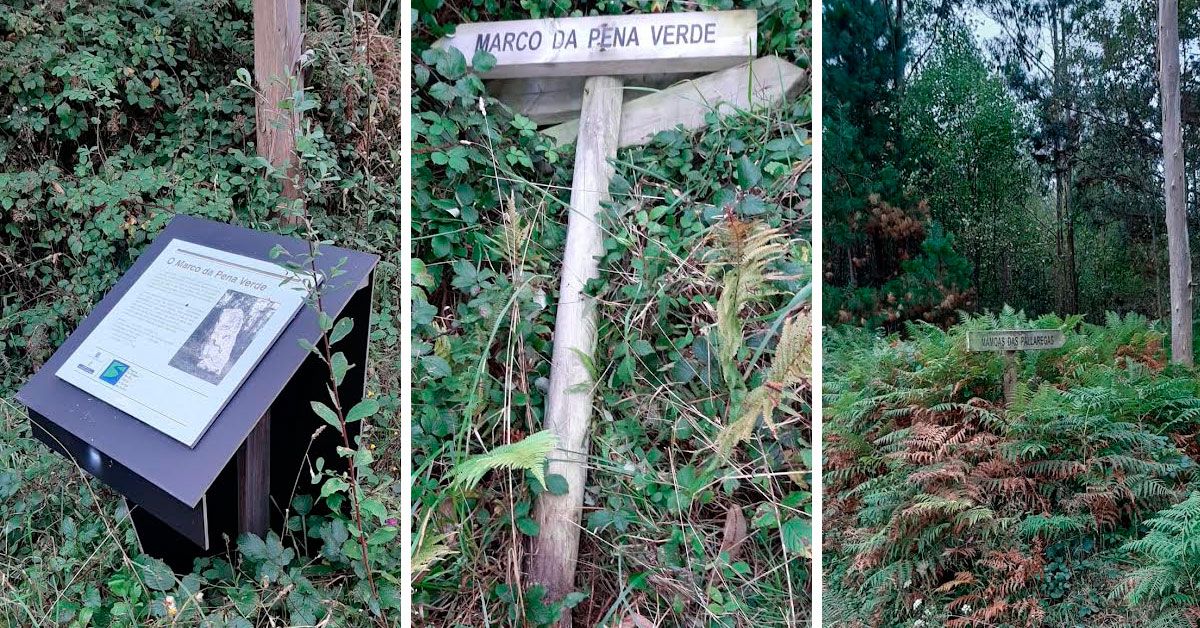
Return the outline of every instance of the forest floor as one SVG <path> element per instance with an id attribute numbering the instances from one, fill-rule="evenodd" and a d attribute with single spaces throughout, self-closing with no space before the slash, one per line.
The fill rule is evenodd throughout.
<path id="1" fill-rule="evenodd" d="M 910 324 L 903 333 L 884 337 L 847 327 L 827 334 L 825 413 L 825 511 L 826 619 L 838 626 L 976 626 L 980 625 L 1071 626 L 1190 625 L 1200 592 L 1192 579 L 1200 530 L 1196 432 L 1200 421 L 1200 382 L 1192 370 L 1167 365 L 1162 326 L 1139 317 L 1110 315 L 1103 326 L 1048 315 L 1032 321 L 1007 309 L 1002 315 L 970 317 L 947 330 L 926 324 Z M 1013 401 L 1006 407 L 1002 392 L 1003 359 L 999 353 L 967 353 L 965 343 L 968 330 L 1014 328 L 1063 329 L 1067 339 L 1063 348 L 1019 354 L 1019 382 Z"/>

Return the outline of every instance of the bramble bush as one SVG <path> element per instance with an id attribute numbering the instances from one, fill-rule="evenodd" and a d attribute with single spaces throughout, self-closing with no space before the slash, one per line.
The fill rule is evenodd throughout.
<path id="1" fill-rule="evenodd" d="M 250 0 L 107 0 L 85 3 L 51 3 L 17 0 L 0 7 L 0 261 L 0 543 L 0 618 L 16 625 L 111 625 L 190 624 L 248 626 L 263 623 L 361 625 L 398 614 L 401 546 L 397 539 L 399 510 L 399 315 L 400 167 L 399 56 L 394 12 L 381 20 L 338 4 L 308 3 L 306 43 L 312 50 L 305 68 L 308 91 L 292 99 L 306 120 L 296 139 L 308 223 L 300 227 L 279 224 L 280 174 L 255 155 L 254 94 L 245 86 L 253 63 Z M 366 367 L 370 405 L 379 407 L 353 449 L 364 521 L 360 530 L 345 503 L 350 486 L 341 487 L 327 474 L 300 483 L 283 536 L 231 538 L 228 554 L 200 561 L 193 572 L 179 579 L 160 562 L 140 554 L 122 502 L 111 492 L 32 439 L 14 395 L 175 214 L 187 214 L 326 241 L 379 254 L 370 362 Z M 377 596 L 366 585 L 359 538 L 367 539 Z"/>

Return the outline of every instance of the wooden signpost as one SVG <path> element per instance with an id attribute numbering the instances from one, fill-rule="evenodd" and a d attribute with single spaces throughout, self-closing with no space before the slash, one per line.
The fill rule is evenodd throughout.
<path id="1" fill-rule="evenodd" d="M 967 338 L 967 351 L 982 352 L 994 351 L 1003 352 L 1005 361 L 1005 370 L 1003 378 L 1003 388 L 1006 405 L 1011 403 L 1015 392 L 1017 377 L 1015 356 L 1017 351 L 1040 350 L 1058 348 L 1065 344 L 1065 334 L 1060 330 L 991 330 L 987 331 L 969 331 Z"/>
<path id="2" fill-rule="evenodd" d="M 534 510 L 540 533 L 533 539 L 527 567 L 531 583 L 545 586 L 549 600 L 559 600 L 574 588 L 594 387 L 587 365 L 594 359 L 597 321 L 596 303 L 583 292 L 586 281 L 597 277 L 603 248 L 599 215 L 614 172 L 612 162 L 618 147 L 646 142 L 659 132 L 681 126 L 691 129 L 702 127 L 706 113 L 724 114 L 776 102 L 798 91 L 807 80 L 803 71 L 776 58 L 756 60 L 757 16 L 755 11 L 649 14 L 519 21 L 462 25 L 441 45 L 457 48 L 470 61 L 477 50 L 486 50 L 496 57 L 496 65 L 481 75 L 487 79 L 524 79 L 505 81 L 499 97 L 515 109 L 543 122 L 566 122 L 546 132 L 562 143 L 576 143 L 576 155 L 553 343 L 553 354 L 545 424 L 557 437 L 557 448 L 547 472 L 565 477 L 569 489 L 562 496 L 543 491 Z M 718 72 L 625 102 L 627 87 L 663 86 L 673 77 L 687 76 L 702 72 Z M 569 613 L 559 626 L 571 626 Z M 632 89 L 635 96 L 650 90 Z"/>
<path id="3" fill-rule="evenodd" d="M 231 292 L 250 294 L 250 268 L 244 260 L 251 257 L 257 267 L 277 267 L 269 255 L 276 245 L 297 256 L 309 252 L 305 241 L 186 216 L 176 216 L 83 322 L 18 393 L 17 399 L 28 407 L 35 437 L 126 497 L 143 550 L 181 572 L 190 571 L 195 557 L 227 552 L 222 536 L 235 540 L 241 531 L 264 535 L 270 525 L 281 526 L 296 480 L 311 458 L 337 462 L 341 436 L 328 429 L 313 437 L 324 424 L 309 405 L 325 395 L 330 376 L 324 362 L 301 346 L 301 341 L 316 342 L 321 333 L 314 308 L 304 305 L 289 313 L 278 336 L 260 339 L 253 317 L 276 306 L 234 295 L 244 306 L 205 297 L 202 279 L 207 271 Z M 317 267 L 328 279 L 321 292 L 327 315 L 355 320 L 351 333 L 334 346 L 355 365 L 338 389 L 343 403 L 350 408 L 365 395 L 365 368 L 376 255 L 325 246 Z M 214 401 L 220 409 L 196 440 L 180 439 L 147 418 L 150 411 L 166 425 L 188 423 L 183 400 L 184 394 L 154 394 L 174 383 L 211 398 L 217 390 L 204 384 L 229 376 L 219 365 L 248 369 L 231 390 Z M 155 339 L 137 337 L 127 343 L 77 352 L 87 341 L 105 337 L 105 319 L 122 318 L 112 338 L 126 333 L 130 309 L 154 317 L 153 307 L 170 307 L 176 316 L 160 317 Z M 205 265 L 180 264 L 170 257 L 173 244 L 204 251 Z M 94 378 L 90 390 L 62 377 L 63 367 Z M 275 418 L 273 431 L 262 424 L 270 414 Z M 344 258 L 339 277 L 333 278 L 333 267 Z M 260 353 L 242 345 L 262 342 Z M 188 317 L 190 308 L 210 316 Z M 143 408 L 145 401 L 167 402 Z M 177 276 L 162 274 L 164 264 Z M 246 451 L 257 452 L 248 465 Z M 111 394 L 95 386 L 112 386 Z M 187 339 L 175 344 L 170 335 Z"/>

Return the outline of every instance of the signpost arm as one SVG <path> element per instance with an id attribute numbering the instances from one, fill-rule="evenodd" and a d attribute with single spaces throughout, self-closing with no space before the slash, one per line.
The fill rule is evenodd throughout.
<path id="1" fill-rule="evenodd" d="M 539 496 L 534 515 L 541 530 L 534 540 L 528 569 L 533 582 L 545 586 L 550 600 L 556 600 L 572 591 L 578 548 L 584 485 L 588 428 L 592 412 L 594 386 L 588 365 L 595 353 L 597 317 L 594 301 L 584 293 L 585 282 L 599 276 L 599 259 L 603 252 L 603 233 L 599 218 L 601 203 L 609 198 L 608 189 L 614 171 L 610 161 L 616 154 L 621 116 L 623 81 L 617 77 L 591 77 L 585 82 L 579 135 L 577 143 L 568 225 L 554 335 L 551 374 L 545 425 L 557 436 L 557 450 L 548 466 L 549 473 L 564 476 L 569 490 L 562 496 L 544 492 Z M 559 626 L 571 626 L 569 615 Z"/>

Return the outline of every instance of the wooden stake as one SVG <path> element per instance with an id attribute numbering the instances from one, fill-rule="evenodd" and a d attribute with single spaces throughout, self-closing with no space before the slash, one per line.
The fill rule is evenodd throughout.
<path id="1" fill-rule="evenodd" d="M 259 421 L 239 450 L 236 457 L 238 482 L 238 531 L 265 537 L 270 525 L 269 499 L 270 489 L 270 412 L 268 411 Z"/>
<path id="2" fill-rule="evenodd" d="M 274 166 L 287 171 L 283 194 L 287 199 L 298 199 L 299 195 L 294 178 L 296 174 L 294 167 L 295 133 L 299 126 L 299 115 L 295 109 L 281 109 L 278 104 L 293 97 L 294 91 L 302 90 L 303 84 L 299 69 L 302 41 L 300 0 L 253 0 L 255 78 L 259 95 L 256 101 L 256 133 L 258 153 Z M 285 214 L 282 218 L 285 223 L 297 224 L 300 217 Z"/>
<path id="3" fill-rule="evenodd" d="M 1003 391 L 1006 407 L 1011 405 L 1014 398 L 1017 378 L 1016 351 L 1003 351 L 1005 368 L 1003 376 Z"/>
<path id="4" fill-rule="evenodd" d="M 623 97 L 621 79 L 610 77 L 592 77 L 585 82 L 579 135 L 577 143 L 568 225 L 555 327 L 550 384 L 545 424 L 557 437 L 557 449 L 548 467 L 549 473 L 564 476 L 569 490 L 559 497 L 546 491 L 539 496 L 534 515 L 541 531 L 534 539 L 528 568 L 532 583 L 545 585 L 549 599 L 558 600 L 573 590 L 585 477 L 588 428 L 592 411 L 594 385 L 588 366 L 595 353 L 597 316 L 594 301 L 583 293 L 586 282 L 599 276 L 599 259 L 603 252 L 603 235 L 599 216 L 602 202 L 609 198 L 608 189 L 614 170 L 610 161 L 616 154 Z M 567 628 L 572 624 L 569 615 L 559 625 Z"/>

